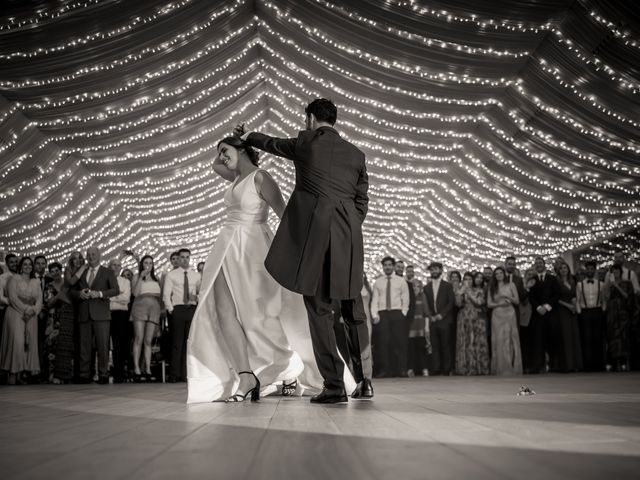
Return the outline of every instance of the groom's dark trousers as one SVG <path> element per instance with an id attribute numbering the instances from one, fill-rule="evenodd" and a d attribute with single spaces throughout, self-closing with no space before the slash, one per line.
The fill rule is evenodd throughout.
<path id="1" fill-rule="evenodd" d="M 343 360 L 352 365 L 355 381 L 359 382 L 366 378 L 371 379 L 372 373 L 371 349 L 365 311 L 361 295 L 354 299 L 333 301 L 320 291 L 314 296 L 303 296 L 309 319 L 311 337 L 314 348 L 314 354 L 318 368 L 325 381 L 325 388 L 340 389 L 344 388 L 343 374 L 345 365 L 339 355 L 335 329 L 338 316 L 333 313 L 332 305 L 339 303 L 345 326 L 350 357 Z M 321 290 L 327 291 L 324 273 L 329 269 L 325 268 L 319 284 Z"/>

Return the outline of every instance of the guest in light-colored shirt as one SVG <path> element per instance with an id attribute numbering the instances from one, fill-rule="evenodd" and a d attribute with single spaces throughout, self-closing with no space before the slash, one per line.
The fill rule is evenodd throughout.
<path id="1" fill-rule="evenodd" d="M 384 276 L 378 277 L 373 286 L 371 310 L 374 327 L 373 352 L 375 376 L 380 377 L 407 376 L 406 353 L 408 345 L 408 338 L 406 326 L 410 300 L 408 283 L 403 278 L 395 274 L 395 259 L 389 256 L 382 260 Z"/>
<path id="2" fill-rule="evenodd" d="M 584 367 L 585 371 L 600 371 L 604 369 L 604 352 L 605 318 L 606 304 L 605 300 L 606 284 L 595 277 L 596 271 L 596 262 L 590 261 L 585 263 L 585 278 L 576 284 L 576 310 L 578 317 L 580 336 Z"/>
<path id="3" fill-rule="evenodd" d="M 130 358 L 131 332 L 131 326 L 129 320 L 129 314 L 128 310 L 131 297 L 131 285 L 130 281 L 120 275 L 122 268 L 122 262 L 115 258 L 110 260 L 108 267 L 114 271 L 120 292 L 119 295 L 110 298 L 111 322 L 110 332 L 113 348 L 113 383 L 123 383 L 126 379 L 126 367 L 127 363 Z"/>
<path id="4" fill-rule="evenodd" d="M 614 255 L 613 264 L 621 267 L 622 273 L 622 280 L 631 282 L 632 287 L 635 295 L 640 295 L 640 286 L 636 272 L 624 266 L 626 260 L 623 252 L 616 252 Z M 606 276 L 605 280 L 608 288 L 615 280 L 613 272 L 609 271 Z"/>
<path id="5" fill-rule="evenodd" d="M 189 269 L 190 257 L 190 251 L 184 248 L 179 250 L 179 268 L 173 270 L 166 275 L 163 288 L 163 296 L 165 307 L 169 316 L 169 323 L 171 334 L 172 349 L 170 374 L 168 378 L 168 382 L 186 381 L 186 344 L 188 337 L 191 323 L 197 304 L 201 278 L 200 274 Z"/>

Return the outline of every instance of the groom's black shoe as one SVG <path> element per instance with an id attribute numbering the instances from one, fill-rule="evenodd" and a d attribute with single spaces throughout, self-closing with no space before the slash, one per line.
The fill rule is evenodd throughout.
<path id="1" fill-rule="evenodd" d="M 364 379 L 360 382 L 359 382 L 354 390 L 351 395 L 351 398 L 356 399 L 369 399 L 373 398 L 374 394 L 372 384 L 370 379 Z"/>
<path id="2" fill-rule="evenodd" d="M 312 403 L 325 404 L 348 403 L 348 398 L 345 389 L 329 389 L 325 387 L 322 392 L 317 395 L 313 396 L 310 401 Z"/>

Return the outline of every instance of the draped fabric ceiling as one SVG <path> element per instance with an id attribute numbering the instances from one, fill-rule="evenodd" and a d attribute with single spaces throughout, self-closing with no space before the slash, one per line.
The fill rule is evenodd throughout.
<path id="1" fill-rule="evenodd" d="M 195 259 L 204 259 L 222 223 L 225 182 L 211 171 L 216 145 L 241 120 L 251 129 L 279 136 L 294 136 L 304 125 L 303 106 L 318 96 L 333 98 L 339 109 L 338 131 L 366 152 L 370 182 L 371 210 L 364 225 L 367 269 L 372 273 L 387 252 L 422 267 L 429 260 L 442 260 L 448 267 L 469 268 L 496 263 L 509 253 L 529 259 L 538 254 L 550 256 L 595 242 L 640 225 L 640 35 L 638 7 L 631 1 L 579 0 L 443 1 L 207 0 L 142 1 L 77 0 L 47 2 L 4 2 L 0 25 L 0 248 L 24 254 L 43 253 L 63 261 L 71 251 L 98 244 L 107 258 L 127 247 L 166 262 L 166 253 L 181 246 L 191 247 Z M 288 195 L 293 186 L 293 166 L 286 161 L 265 155 L 261 159 Z"/>

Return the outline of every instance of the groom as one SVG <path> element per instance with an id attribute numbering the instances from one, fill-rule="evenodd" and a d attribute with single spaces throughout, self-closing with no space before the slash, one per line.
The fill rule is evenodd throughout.
<path id="1" fill-rule="evenodd" d="M 360 293 L 363 282 L 363 242 L 361 226 L 366 216 L 368 204 L 368 182 L 364 153 L 340 136 L 333 127 L 337 118 L 337 108 L 329 99 L 316 99 L 305 108 L 307 129 L 299 133 L 297 138 L 281 139 L 254 132 L 245 133 L 242 124 L 233 131 L 251 146 L 293 161 L 296 169 L 296 183 L 265 262 L 266 268 L 276 281 L 286 288 L 303 295 L 309 319 L 312 344 L 318 368 L 324 379 L 324 387 L 321 393 L 311 398 L 311 403 L 344 403 L 348 400 L 343 381 L 344 364 L 338 352 L 334 328 L 333 301 L 338 301 L 347 329 L 353 373 L 358 384 L 351 398 L 373 398 L 373 389 L 371 383 L 371 352 L 364 308 Z"/>

